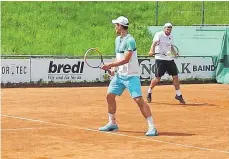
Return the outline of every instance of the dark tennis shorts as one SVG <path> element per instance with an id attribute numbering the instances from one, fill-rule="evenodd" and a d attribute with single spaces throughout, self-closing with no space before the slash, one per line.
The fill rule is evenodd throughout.
<path id="1" fill-rule="evenodd" d="M 174 76 L 178 75 L 178 72 L 177 67 L 174 61 L 175 60 L 166 61 L 168 60 L 162 60 L 156 59 L 155 62 L 155 77 L 161 77 L 167 72 L 169 75 Z"/>

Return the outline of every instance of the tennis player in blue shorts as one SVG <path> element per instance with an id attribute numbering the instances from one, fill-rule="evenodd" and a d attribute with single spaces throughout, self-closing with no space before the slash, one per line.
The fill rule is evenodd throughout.
<path id="1" fill-rule="evenodd" d="M 115 40 L 115 44 L 116 60 L 112 63 L 106 64 L 100 68 L 104 69 L 102 70 L 107 70 L 111 69 L 110 75 L 114 76 L 111 81 L 109 85 L 106 98 L 108 105 L 108 116 L 109 122 L 104 126 L 99 128 L 99 131 L 114 131 L 118 130 L 118 126 L 116 122 L 116 116 L 115 118 L 116 110 L 116 101 L 115 99 L 117 95 L 120 96 L 126 88 L 132 97 L 139 107 L 141 112 L 146 119 L 148 124 L 148 130 L 145 135 L 148 136 L 157 136 L 158 134 L 157 130 L 155 127 L 151 113 L 150 107 L 148 105 L 143 99 L 142 96 L 140 78 L 139 64 L 138 61 L 136 44 L 135 40 L 132 35 L 128 34 L 128 29 L 129 23 L 127 17 L 121 16 L 111 22 L 115 25 L 115 29 L 117 36 Z M 117 73 L 113 73 L 117 67 Z"/>

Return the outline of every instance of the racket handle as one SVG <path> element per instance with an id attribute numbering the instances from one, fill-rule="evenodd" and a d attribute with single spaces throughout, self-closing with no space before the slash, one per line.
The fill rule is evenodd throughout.
<path id="1" fill-rule="evenodd" d="M 115 73 L 110 70 L 106 70 L 110 76 L 114 76 Z"/>
<path id="2" fill-rule="evenodd" d="M 110 75 L 111 71 L 112 70 L 105 70 L 105 74 L 107 71 Z"/>

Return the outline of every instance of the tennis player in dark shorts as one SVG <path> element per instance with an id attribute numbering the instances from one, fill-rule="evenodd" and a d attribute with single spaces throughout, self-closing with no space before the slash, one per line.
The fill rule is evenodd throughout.
<path id="1" fill-rule="evenodd" d="M 181 104 L 185 104 L 185 102 L 183 98 L 180 90 L 180 86 L 178 76 L 178 72 L 177 67 L 174 61 L 174 57 L 165 55 L 164 52 L 168 52 L 175 49 L 172 47 L 173 42 L 173 37 L 171 33 L 172 29 L 172 24 L 170 23 L 166 23 L 162 31 L 156 33 L 153 39 L 153 43 L 152 44 L 149 52 L 149 56 L 155 56 L 155 64 L 156 68 L 155 73 L 155 78 L 152 80 L 147 93 L 147 101 L 150 103 L 152 100 L 152 89 L 160 82 L 161 78 L 166 72 L 173 77 L 173 84 L 175 88 L 176 92 L 175 100 L 176 98 Z M 171 47 L 167 47 L 169 44 Z"/>

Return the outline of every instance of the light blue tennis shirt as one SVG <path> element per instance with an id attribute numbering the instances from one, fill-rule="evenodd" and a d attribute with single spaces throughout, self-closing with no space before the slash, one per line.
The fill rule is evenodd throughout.
<path id="1" fill-rule="evenodd" d="M 135 40 L 132 35 L 128 34 L 126 36 L 122 38 L 121 36 L 117 36 L 115 40 L 115 49 L 116 57 L 117 61 L 124 59 L 124 55 L 126 51 L 133 51 L 133 53 L 130 59 L 129 63 L 123 64 L 125 65 L 118 66 L 118 71 L 117 71 L 119 75 L 126 76 L 140 76 L 140 70 L 138 61 L 137 52 L 136 44 Z"/>

